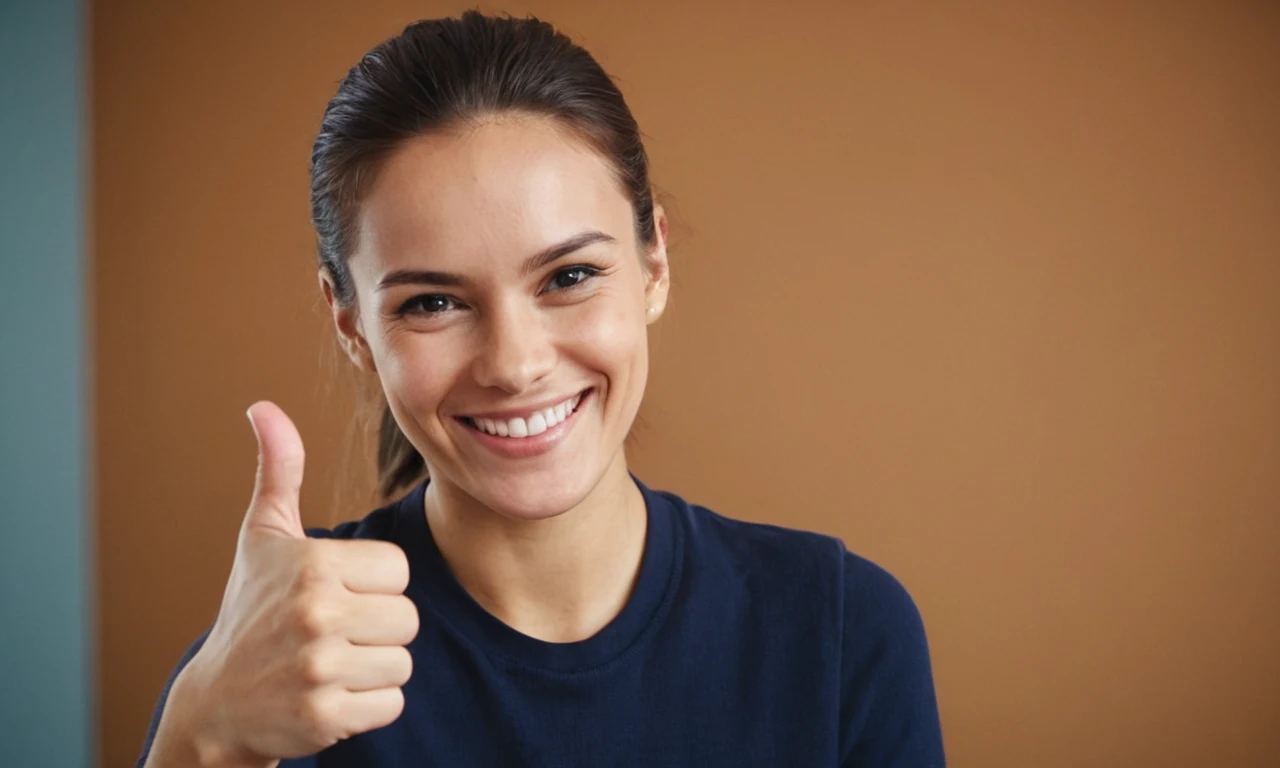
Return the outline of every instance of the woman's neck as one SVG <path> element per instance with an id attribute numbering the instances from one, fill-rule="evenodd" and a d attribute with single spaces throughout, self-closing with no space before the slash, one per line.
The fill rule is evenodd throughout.
<path id="1" fill-rule="evenodd" d="M 589 638 L 610 622 L 622 609 L 631 595 L 642 562 L 647 524 L 644 498 L 627 471 L 624 453 L 620 451 L 600 481 L 578 505 L 554 517 L 535 521 L 512 520 L 444 484 L 429 483 L 423 506 L 431 533 L 448 566 L 465 590 L 490 613 L 521 633 L 550 642 L 569 642 Z"/>

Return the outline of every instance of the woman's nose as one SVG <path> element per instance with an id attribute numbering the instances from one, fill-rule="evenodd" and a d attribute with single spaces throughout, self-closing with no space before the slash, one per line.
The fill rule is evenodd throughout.
<path id="1" fill-rule="evenodd" d="M 489 314 L 486 320 L 486 332 L 474 363 L 474 377 L 481 386 L 499 388 L 511 394 L 517 394 L 528 390 L 555 367 L 557 352 L 545 317 L 534 308 L 504 307 Z"/>

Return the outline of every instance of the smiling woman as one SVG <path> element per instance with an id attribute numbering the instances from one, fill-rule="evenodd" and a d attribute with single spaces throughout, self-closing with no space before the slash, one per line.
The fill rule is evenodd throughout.
<path id="1" fill-rule="evenodd" d="M 602 495 L 619 497 L 630 484 L 621 445 L 640 405 L 647 371 L 646 322 L 658 319 L 668 287 L 664 212 L 648 201 L 645 229 L 634 224 L 632 196 L 620 187 L 608 156 L 581 137 L 590 133 L 558 118 L 533 114 L 537 104 L 517 104 L 463 117 L 405 141 L 387 156 L 351 218 L 361 235 L 348 256 L 322 248 L 321 282 L 345 347 L 355 364 L 378 374 L 393 418 L 384 420 L 384 455 L 397 457 L 382 466 L 383 492 L 390 493 L 429 466 L 428 507 L 452 510 L 474 503 L 517 520 L 547 519 Z M 548 431 L 546 411 L 580 396 L 573 418 Z M 507 435 L 487 435 L 477 419 L 508 421 Z M 645 179 L 641 156 L 630 174 Z"/>
<path id="2" fill-rule="evenodd" d="M 326 111 L 312 155 L 312 205 L 319 246 L 319 279 L 340 342 L 354 365 L 378 379 L 386 401 L 378 454 L 381 489 L 397 501 L 334 529 L 302 529 L 298 507 L 304 448 L 281 409 L 262 401 L 248 412 L 260 445 L 259 473 L 221 609 L 211 629 L 190 647 L 161 697 L 139 765 L 494 766 L 928 766 L 944 762 L 925 632 L 912 599 L 891 575 L 824 535 L 737 521 L 644 485 L 628 471 L 624 442 L 643 398 L 648 371 L 647 327 L 662 316 L 669 288 L 666 214 L 653 200 L 641 135 L 619 91 L 591 56 L 544 22 L 469 14 L 417 23 L 371 51 L 348 74 Z"/>

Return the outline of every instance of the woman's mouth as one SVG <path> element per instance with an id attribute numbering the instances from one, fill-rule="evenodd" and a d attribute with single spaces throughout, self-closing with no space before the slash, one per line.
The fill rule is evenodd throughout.
<path id="1" fill-rule="evenodd" d="M 556 404 L 517 415 L 503 414 L 499 417 L 473 416 L 461 416 L 456 419 L 468 428 L 468 432 L 476 436 L 480 442 L 499 453 L 510 457 L 524 457 L 536 455 L 549 450 L 565 436 L 569 428 L 575 421 L 574 417 L 593 392 L 595 388 L 589 388 Z"/>

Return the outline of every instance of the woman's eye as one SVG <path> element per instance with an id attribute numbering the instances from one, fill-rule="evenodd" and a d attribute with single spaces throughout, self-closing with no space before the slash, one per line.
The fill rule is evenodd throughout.
<path id="1" fill-rule="evenodd" d="M 599 270 L 586 266 L 574 266 L 559 271 L 552 278 L 550 287 L 556 289 L 568 289 L 585 282 L 596 275 Z"/>
<path id="2" fill-rule="evenodd" d="M 426 314 L 438 314 L 453 308 L 453 298 L 443 294 L 424 294 L 413 297 L 404 303 L 397 312 L 402 315 L 413 312 L 420 312 Z"/>

